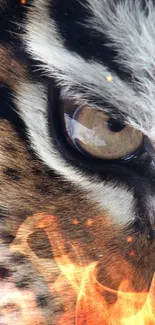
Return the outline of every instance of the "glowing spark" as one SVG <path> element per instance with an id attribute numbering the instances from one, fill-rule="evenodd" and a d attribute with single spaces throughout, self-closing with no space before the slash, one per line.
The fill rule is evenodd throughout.
<path id="1" fill-rule="evenodd" d="M 108 75 L 106 78 L 106 79 L 108 82 L 112 82 L 113 78 L 111 75 Z"/>
<path id="2" fill-rule="evenodd" d="M 132 251 L 128 254 L 133 257 L 135 256 L 135 253 L 136 252 Z"/>
<path id="3" fill-rule="evenodd" d="M 25 3 L 26 5 L 26 0 L 20 0 L 20 3 L 24 5 Z"/>
<path id="4" fill-rule="evenodd" d="M 79 223 L 80 222 L 76 219 L 74 219 L 73 222 L 74 225 L 78 225 Z"/>
<path id="5" fill-rule="evenodd" d="M 87 226 L 92 226 L 93 222 L 93 220 L 92 219 L 88 219 L 86 223 Z"/>
<path id="6" fill-rule="evenodd" d="M 127 238 L 127 242 L 130 243 L 133 241 L 133 237 L 132 236 L 128 236 Z"/>

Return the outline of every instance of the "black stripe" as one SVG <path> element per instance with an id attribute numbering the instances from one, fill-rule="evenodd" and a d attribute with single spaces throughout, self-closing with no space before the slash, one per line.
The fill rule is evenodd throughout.
<path id="1" fill-rule="evenodd" d="M 25 5 L 22 5 L 20 0 L 9 0 L 3 3 L 5 4 L 1 6 L 3 7 L 0 7 L 0 44 L 3 43 L 7 43 L 11 44 L 14 40 L 18 40 L 19 34 L 23 32 L 19 24 L 22 23 L 22 22 L 25 17 L 26 12 L 28 7 L 29 7 L 31 1 L 27 0 Z"/>
<path id="2" fill-rule="evenodd" d="M 93 31 L 85 26 L 84 25 L 89 16 L 88 9 L 87 11 L 83 4 L 86 4 L 87 0 L 84 0 L 82 5 L 78 0 L 57 0 L 51 1 L 50 12 L 50 16 L 55 22 L 59 33 L 63 40 L 64 45 L 69 51 L 74 52 L 81 56 L 88 61 L 93 60 L 97 61 L 106 65 L 108 69 L 114 72 L 120 76 L 120 78 L 129 80 L 132 78 L 126 70 L 115 61 L 117 54 L 115 49 L 106 45 L 110 43 L 110 41 L 106 35 Z"/>
<path id="3" fill-rule="evenodd" d="M 1 8 L 0 6 L 0 45 L 8 46 L 12 53 L 15 57 L 21 64 L 25 64 L 27 68 L 29 75 L 33 75 L 33 78 L 39 78 L 41 79 L 39 72 L 37 72 L 37 67 L 40 63 L 41 62 L 33 61 L 32 59 L 28 53 L 27 52 L 24 44 L 21 40 L 21 36 L 23 36 L 24 31 L 25 33 L 24 25 L 26 21 L 26 14 L 32 3 L 32 0 L 26 0 L 25 4 L 23 6 L 20 0 L 7 0 Z"/>
<path id="4" fill-rule="evenodd" d="M 0 119 L 4 119 L 9 121 L 14 127 L 16 131 L 22 140 L 27 140 L 26 131 L 26 130 L 25 126 L 23 122 L 20 118 L 16 111 L 16 108 L 13 102 L 13 94 L 10 88 L 4 84 L 0 83 Z"/>

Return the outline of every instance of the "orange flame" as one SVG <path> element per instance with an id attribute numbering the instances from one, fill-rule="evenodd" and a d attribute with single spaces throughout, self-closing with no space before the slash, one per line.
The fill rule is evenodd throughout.
<path id="1" fill-rule="evenodd" d="M 12 251 L 18 251 L 28 256 L 32 263 L 44 277 L 52 293 L 55 291 L 60 297 L 64 296 L 64 310 L 62 315 L 60 315 L 56 322 L 49 324 L 60 325 L 68 325 L 72 324 L 79 325 L 151 325 L 155 324 L 155 303 L 154 299 L 155 293 L 155 276 L 149 292 L 143 292 L 137 293 L 133 292 L 131 285 L 128 281 L 122 281 L 118 291 L 106 287 L 98 281 L 97 276 L 98 261 L 90 262 L 84 254 L 83 249 L 75 242 L 70 243 L 72 254 L 67 253 L 65 238 L 62 231 L 60 230 L 57 217 L 48 215 L 42 213 L 27 218 L 19 229 L 16 237 L 10 247 Z M 38 258 L 28 244 L 28 237 L 38 228 L 44 229 L 49 239 L 56 266 L 60 269 L 60 274 L 55 282 L 51 281 L 51 272 L 54 272 L 53 259 L 48 259 Z M 116 302 L 108 305 L 105 298 L 107 292 L 115 294 L 117 298 Z M 28 322 L 20 322 L 20 325 L 37 325 L 35 318 Z M 27 308 L 24 313 L 29 309 L 29 304 L 21 301 L 22 305 L 27 304 Z M 91 226 L 93 222 L 90 218 L 87 226 Z M 126 240 L 132 243 L 132 236 Z M 36 305 L 34 306 L 34 307 L 40 315 Z M 66 284 L 68 289 L 66 294 Z M 42 324 L 46 324 L 45 320 Z"/>

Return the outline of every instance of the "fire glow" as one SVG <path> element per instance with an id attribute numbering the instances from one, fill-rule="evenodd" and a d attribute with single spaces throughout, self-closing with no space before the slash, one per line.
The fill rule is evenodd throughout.
<path id="1" fill-rule="evenodd" d="M 151 325 L 155 324 L 155 303 L 154 299 L 155 291 L 155 278 L 153 281 L 149 292 L 133 292 L 132 288 L 127 280 L 122 281 L 118 291 L 116 291 L 104 286 L 97 279 L 97 273 L 98 261 L 88 262 L 84 255 L 81 247 L 74 243 L 70 245 L 78 263 L 67 253 L 66 242 L 62 232 L 59 227 L 58 220 L 55 216 L 50 216 L 42 213 L 28 217 L 20 227 L 15 238 L 10 247 L 12 252 L 18 251 L 28 257 L 33 265 L 45 279 L 52 294 L 56 292 L 59 298 L 64 297 L 64 307 L 62 311 L 55 321 L 50 320 L 50 325 Z M 16 289 L 12 289 L 12 301 L 19 306 L 23 312 L 20 317 L 20 321 L 12 322 L 7 322 L 7 325 L 17 324 L 24 325 L 45 325 L 49 323 L 41 314 L 41 312 L 35 301 L 35 294 L 25 291 L 23 295 Z M 28 237 L 39 228 L 44 230 L 50 242 L 55 264 L 60 272 L 54 283 L 51 281 L 52 269 L 54 273 L 53 259 L 38 258 L 28 243 Z M 117 297 L 116 302 L 108 305 L 104 297 L 105 293 L 114 293 Z M 92 225 L 91 218 L 88 223 L 88 227 Z M 67 284 L 68 291 L 63 283 Z M 131 237 L 127 241 L 132 242 Z M 30 312 L 33 308 L 32 317 Z"/>

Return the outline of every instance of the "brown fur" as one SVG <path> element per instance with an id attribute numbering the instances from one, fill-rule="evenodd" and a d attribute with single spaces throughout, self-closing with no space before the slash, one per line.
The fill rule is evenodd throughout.
<path id="1" fill-rule="evenodd" d="M 28 239 L 28 243 L 38 258 L 53 261 L 50 265 L 49 270 L 51 277 L 47 284 L 45 279 L 36 267 L 29 256 L 28 252 L 23 254 L 22 249 L 16 252 L 10 250 L 10 243 L 14 241 L 20 227 L 27 218 L 37 213 L 44 213 L 57 216 L 60 232 L 58 236 L 62 235 L 66 244 L 66 252 L 70 252 L 72 262 L 80 265 L 81 262 L 85 264 L 94 261 L 98 261 L 97 278 L 101 283 L 114 289 L 118 289 L 122 280 L 128 279 L 132 288 L 137 291 L 146 290 L 150 284 L 153 272 L 155 256 L 155 247 L 143 237 L 134 237 L 131 232 L 122 232 L 111 225 L 110 219 L 106 215 L 100 216 L 90 203 L 83 198 L 83 193 L 79 191 L 48 170 L 34 155 L 27 147 L 23 141 L 19 138 L 13 127 L 7 121 L 3 120 L 0 124 L 0 180 L 1 184 L 0 191 L 1 215 L 0 219 L 1 239 L 1 253 L 2 255 L 0 263 L 1 267 L 8 269 L 9 275 L 19 289 L 25 288 L 32 290 L 35 294 L 39 306 L 48 320 L 55 319 L 63 313 L 64 309 L 64 302 L 66 299 L 66 289 L 69 293 L 71 289 L 69 284 L 64 278 L 61 283 L 62 291 L 61 296 L 55 289 L 56 278 L 60 275 L 60 269 L 55 263 L 53 253 L 45 229 L 32 229 L 32 233 Z M 114 294 L 106 293 L 105 297 L 108 302 L 114 302 L 117 298 Z M 134 242 L 128 243 L 127 238 L 132 235 Z M 72 249 L 71 242 L 74 246 L 79 247 L 79 252 Z M 76 298 L 73 294 L 72 301 L 74 310 Z M 49 286 L 53 288 L 53 296 L 49 291 Z M 130 256 L 130 251 L 134 251 L 135 256 Z"/>
<path id="2" fill-rule="evenodd" d="M 18 85 L 19 81 L 23 81 L 25 78 L 26 74 L 26 70 L 14 57 L 11 52 L 11 48 L 8 46 L 0 46 L 0 56 L 1 60 L 0 69 L 0 82 L 1 82 L 6 84 L 14 90 L 18 88 Z"/>
<path id="3" fill-rule="evenodd" d="M 0 290 L 5 286 L 17 288 L 22 292 L 28 290 L 34 293 L 34 300 L 45 317 L 48 324 L 55 325 L 64 312 L 67 305 L 72 309 L 70 324 L 74 324 L 74 310 L 77 297 L 68 280 L 61 274 L 60 267 L 57 262 L 60 258 L 59 253 L 67 254 L 72 264 L 83 267 L 97 261 L 96 278 L 101 284 L 117 290 L 122 282 L 128 278 L 129 284 L 129 290 L 145 291 L 149 288 L 155 268 L 155 244 L 146 239 L 146 234 L 137 236 L 131 231 L 123 230 L 111 224 L 110 217 L 104 212 L 102 216 L 97 209 L 85 196 L 83 192 L 51 171 L 38 159 L 28 143 L 20 138 L 13 125 L 6 120 L 0 120 L 0 275 L 1 279 Z M 26 68 L 19 63 L 13 56 L 9 47 L 0 45 L 0 82 L 8 86 L 15 92 L 21 82 L 28 81 Z M 46 227 L 34 227 L 33 222 L 37 214 L 57 216 L 56 227 L 53 222 L 50 232 L 52 245 L 47 235 Z M 31 250 L 23 250 L 23 240 L 25 240 L 26 232 L 20 237 L 17 232 L 24 226 L 29 220 L 30 233 L 27 242 Z M 117 298 L 115 294 L 106 292 L 104 297 L 108 303 L 113 303 Z M 50 264 L 46 269 L 46 279 L 40 269 L 39 263 Z M 34 253 L 37 258 L 37 264 L 29 252 Z M 61 253 L 57 246 L 62 242 L 63 249 Z M 16 246 L 21 247 L 16 251 L 11 248 Z M 32 325 L 38 325 L 40 321 L 34 321 Z M 4 297 L 0 297 L 0 307 Z M 17 307 L 12 305 L 13 309 Z"/>

